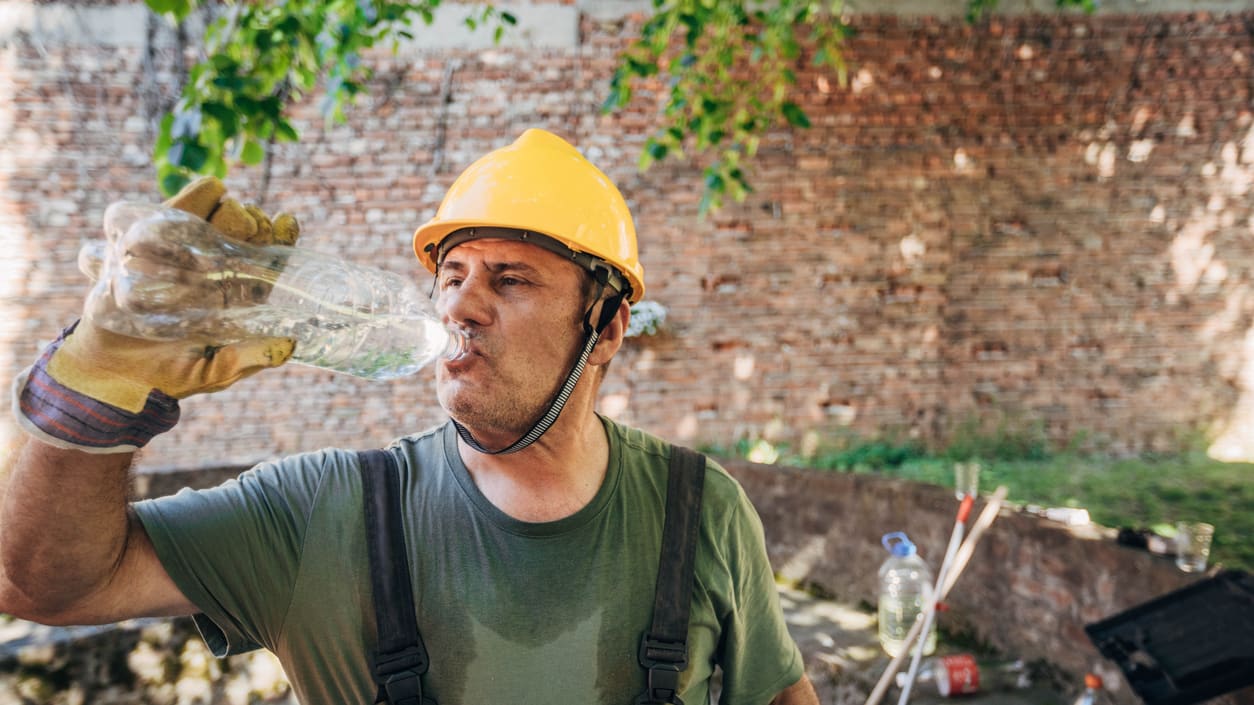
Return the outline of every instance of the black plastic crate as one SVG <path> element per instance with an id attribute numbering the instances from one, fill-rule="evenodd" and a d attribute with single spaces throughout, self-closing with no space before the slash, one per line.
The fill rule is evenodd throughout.
<path id="1" fill-rule="evenodd" d="M 1254 684 L 1254 579 L 1243 571 L 1223 571 L 1209 578 L 1085 627 L 1088 636 L 1101 654 L 1119 665 L 1133 690 L 1149 705 L 1186 705 L 1218 696 Z"/>

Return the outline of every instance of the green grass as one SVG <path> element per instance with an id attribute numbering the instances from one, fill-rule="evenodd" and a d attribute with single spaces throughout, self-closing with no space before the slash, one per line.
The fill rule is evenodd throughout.
<path id="1" fill-rule="evenodd" d="M 1254 547 L 1250 541 L 1254 528 L 1254 465 L 1246 463 L 1220 463 L 1197 452 L 1174 457 L 1159 457 L 1122 459 L 1062 455 L 1039 460 L 998 460 L 982 462 L 980 484 L 984 492 L 1004 484 L 1008 490 L 1008 500 L 1017 504 L 1085 508 L 1094 522 L 1109 527 L 1151 528 L 1163 535 L 1172 535 L 1175 520 L 1206 521 L 1217 526 L 1212 548 L 1212 561 L 1233 568 L 1254 569 Z M 916 458 L 882 471 L 887 475 L 952 487 L 952 460 Z"/>
<path id="2" fill-rule="evenodd" d="M 981 458 L 980 491 L 986 494 L 1001 484 L 1008 488 L 1008 501 L 1018 505 L 1086 508 L 1093 522 L 1112 528 L 1150 528 L 1165 536 L 1173 535 L 1175 520 L 1206 521 L 1216 526 L 1210 562 L 1254 571 L 1254 464 L 1218 462 L 1197 451 L 1128 458 L 1107 457 L 1070 451 L 1053 452 L 1031 435 L 981 440 L 969 438 L 946 449 L 930 452 L 916 442 L 846 440 L 841 448 L 817 452 L 804 459 L 780 450 L 777 463 L 841 471 L 869 473 L 952 487 L 954 461 Z M 730 449 L 730 454 L 746 458 L 748 449 L 761 449 L 761 442 Z"/>

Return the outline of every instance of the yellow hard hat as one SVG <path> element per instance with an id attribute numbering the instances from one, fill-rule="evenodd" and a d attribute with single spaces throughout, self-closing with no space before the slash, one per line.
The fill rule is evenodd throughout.
<path id="1" fill-rule="evenodd" d="M 541 129 L 527 129 L 513 144 L 490 152 L 469 166 L 450 187 L 434 218 L 416 230 L 413 242 L 414 251 L 427 270 L 436 272 L 445 238 L 456 231 L 477 229 L 494 238 L 501 228 L 546 236 L 574 252 L 590 255 L 612 266 L 631 286 L 630 302 L 640 301 L 644 293 L 643 268 L 638 259 L 637 239 L 632 217 L 623 196 L 609 178 L 562 138 Z"/>

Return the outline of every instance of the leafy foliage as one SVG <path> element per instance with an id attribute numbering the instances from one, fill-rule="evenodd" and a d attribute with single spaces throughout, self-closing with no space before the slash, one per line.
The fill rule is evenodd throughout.
<path id="1" fill-rule="evenodd" d="M 154 150 L 160 189 L 169 196 L 198 174 L 226 175 L 229 163 L 259 164 L 273 142 L 299 140 L 299 133 L 285 115 L 287 107 L 323 83 L 322 113 L 329 122 L 343 121 L 345 107 L 363 93 L 372 70 L 361 59 L 363 52 L 381 42 L 413 37 L 409 30 L 415 17 L 430 25 L 441 0 L 398 2 L 390 0 L 292 0 L 282 3 L 234 3 L 206 28 L 205 44 L 207 57 L 192 68 L 182 96 L 172 112 L 163 117 Z M 465 19 L 471 29 L 492 23 L 496 39 L 517 20 L 510 14 L 487 5 Z M 145 0 L 151 9 L 179 23 L 194 7 L 194 0 Z"/>
<path id="2" fill-rule="evenodd" d="M 631 100 L 635 83 L 656 78 L 668 91 L 660 126 L 647 140 L 639 162 L 642 170 L 670 156 L 683 157 L 685 149 L 714 155 L 704 170 L 705 196 L 701 203 L 701 213 L 720 206 L 726 194 L 740 201 L 752 190 L 744 172 L 744 161 L 755 154 L 762 134 L 779 122 L 802 128 L 811 126 L 809 118 L 793 98 L 797 67 L 808 52 L 810 63 L 835 69 L 843 84 L 846 72 L 840 45 L 853 31 L 839 16 L 842 3 L 813 0 L 743 0 L 735 3 L 716 0 L 654 0 L 654 13 L 643 26 L 639 38 L 629 46 L 611 80 L 610 93 L 602 107 L 606 112 L 625 107 Z"/>
<path id="3" fill-rule="evenodd" d="M 745 170 L 764 133 L 775 125 L 808 128 L 811 120 L 797 101 L 797 70 L 806 64 L 833 70 L 842 85 L 847 74 L 841 46 L 854 32 L 841 16 L 842 0 L 653 0 L 654 12 L 622 56 L 602 108 L 607 112 L 625 107 L 641 82 L 660 85 L 666 97 L 656 131 L 647 139 L 639 161 L 641 168 L 688 152 L 705 157 L 701 213 L 720 206 L 727 195 L 740 201 L 752 190 Z M 242 3 L 227 1 L 225 12 L 206 27 L 206 57 L 194 65 L 176 108 L 163 117 L 154 150 L 160 190 L 171 195 L 198 173 L 224 176 L 231 164 L 261 164 L 274 142 L 299 140 L 299 132 L 286 117 L 287 107 L 323 84 L 322 112 L 329 122 L 343 121 L 345 108 L 366 92 L 371 71 L 362 58 L 364 51 L 383 42 L 409 38 L 415 17 L 430 25 L 442 0 L 294 0 L 282 3 Z M 496 40 L 517 18 L 488 4 L 474 9 L 465 21 L 472 29 L 491 24 Z M 153 11 L 179 23 L 206 0 L 144 0 Z M 967 0 L 967 19 L 974 23 L 997 6 L 997 0 Z M 1054 0 L 1058 6 L 1095 10 L 1097 0 Z"/>

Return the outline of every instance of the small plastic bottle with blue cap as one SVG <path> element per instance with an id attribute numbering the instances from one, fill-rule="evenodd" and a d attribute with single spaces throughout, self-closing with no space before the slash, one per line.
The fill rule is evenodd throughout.
<path id="1" fill-rule="evenodd" d="M 926 563 L 918 554 L 916 547 L 903 532 L 893 532 L 882 536 L 882 544 L 891 556 L 879 568 L 878 625 L 879 639 L 885 651 L 891 656 L 897 656 L 902 650 L 906 637 L 927 604 L 932 601 L 933 577 Z M 929 655 L 935 651 L 937 639 L 934 621 L 931 630 L 925 637 L 924 654 Z"/>

